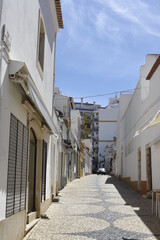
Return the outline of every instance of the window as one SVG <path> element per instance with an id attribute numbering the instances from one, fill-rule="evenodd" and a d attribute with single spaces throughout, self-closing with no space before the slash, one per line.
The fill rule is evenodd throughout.
<path id="1" fill-rule="evenodd" d="M 39 63 L 42 73 L 44 69 L 44 59 L 45 43 L 45 31 L 43 21 L 39 13 L 39 29 L 38 44 L 38 52 L 37 56 L 38 60 L 38 65 Z"/>
<path id="2" fill-rule="evenodd" d="M 8 217 L 20 211 L 25 209 L 26 197 L 26 184 L 27 170 L 28 148 L 28 128 L 23 125 L 15 116 L 11 114 L 10 125 L 9 151 L 8 162 L 8 171 L 7 188 L 6 209 L 6 217 Z"/>
<path id="3" fill-rule="evenodd" d="M 47 144 L 43 139 L 43 143 L 42 158 L 42 176 L 41 191 L 41 201 L 47 200 L 46 199 L 46 174 L 47 158 Z"/>

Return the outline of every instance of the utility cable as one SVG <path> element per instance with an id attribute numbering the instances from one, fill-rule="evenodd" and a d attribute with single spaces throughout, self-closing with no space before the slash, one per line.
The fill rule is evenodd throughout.
<path id="1" fill-rule="evenodd" d="M 120 91 L 118 91 L 110 93 L 95 95 L 87 96 L 81 97 L 83 96 L 79 97 L 74 98 L 73 96 L 74 99 L 87 98 L 98 97 L 110 95 L 114 95 L 115 93 L 115 95 L 119 93 L 119 94 L 127 92 L 133 91 L 136 89 L 134 88 L 135 89 L 131 89 Z"/>

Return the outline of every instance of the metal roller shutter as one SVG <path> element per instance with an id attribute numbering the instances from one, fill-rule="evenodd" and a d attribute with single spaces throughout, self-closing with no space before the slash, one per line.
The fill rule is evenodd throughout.
<path id="1" fill-rule="evenodd" d="M 42 176 L 41 191 L 41 199 L 43 202 L 46 198 L 46 174 L 47 158 L 47 144 L 43 139 L 43 145 L 42 160 Z"/>
<path id="2" fill-rule="evenodd" d="M 10 126 L 9 151 L 8 164 L 8 175 L 7 188 L 6 209 L 6 217 L 8 217 L 14 214 L 15 213 L 25 209 L 26 186 L 26 172 L 27 168 L 28 148 L 28 129 L 12 114 L 11 113 Z"/>

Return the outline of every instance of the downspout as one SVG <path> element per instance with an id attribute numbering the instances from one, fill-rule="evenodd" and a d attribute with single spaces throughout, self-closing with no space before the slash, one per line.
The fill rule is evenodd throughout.
<path id="1" fill-rule="evenodd" d="M 1 87 L 2 83 L 2 58 L 3 52 L 1 51 L 3 51 L 2 36 L 3 33 L 2 32 L 1 22 L 2 16 L 2 12 L 3 0 L 1 0 L 0 3 L 0 116 L 2 115 L 1 112 L 1 100 L 2 96 L 1 98 L 2 92 L 2 85 Z M 1 118 L 0 121 L 1 123 Z"/>
<path id="2" fill-rule="evenodd" d="M 1 22 L 2 14 L 2 10 L 3 0 L 1 0 L 0 3 L 0 29 L 1 27 Z"/>
<path id="3" fill-rule="evenodd" d="M 57 181 L 57 165 L 58 153 L 57 149 L 60 147 L 58 147 L 59 145 L 59 138 L 60 137 L 56 138 L 56 141 L 55 148 L 53 148 L 53 138 L 51 142 L 52 143 L 51 146 L 53 157 L 52 155 L 51 167 L 52 165 L 51 170 L 51 186 L 52 190 L 51 188 L 52 200 L 56 197 L 57 194 L 58 196 L 57 184 L 58 186 Z M 55 112 L 54 103 L 54 93 L 55 77 L 55 70 L 56 54 L 56 40 L 57 34 L 55 31 L 55 35 L 54 50 L 54 58 L 53 75 L 53 79 L 52 92 L 53 90 L 52 97 L 52 120 L 54 123 L 54 110 Z M 55 127 L 58 128 L 58 126 Z M 54 150 L 55 152 L 52 151 Z"/>
<path id="4" fill-rule="evenodd" d="M 53 76 L 53 89 L 52 104 L 52 117 L 53 119 L 54 111 L 54 93 L 55 79 L 55 73 L 56 59 L 56 44 L 57 36 L 57 32 L 55 33 L 55 37 L 54 52 L 54 61 Z"/>
<path id="5" fill-rule="evenodd" d="M 1 88 L 1 79 L 2 75 L 1 77 L 2 70 L 1 72 L 2 68 L 2 29 L 1 24 L 2 14 L 2 10 L 3 0 L 1 0 L 0 3 L 0 90 Z M 1 94 L 0 97 L 1 99 Z"/>

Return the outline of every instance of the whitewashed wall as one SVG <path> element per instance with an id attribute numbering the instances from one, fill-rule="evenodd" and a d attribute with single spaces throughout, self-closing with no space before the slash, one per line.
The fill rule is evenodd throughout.
<path id="1" fill-rule="evenodd" d="M 99 131 L 98 135 L 99 141 L 99 161 L 104 159 L 104 157 L 101 157 L 100 156 L 101 153 L 101 156 L 104 156 L 104 153 L 106 145 L 110 146 L 113 143 L 111 142 L 105 142 L 105 140 L 110 140 L 112 141 L 114 136 L 116 135 L 117 122 L 118 110 L 118 105 L 113 107 L 112 106 L 108 107 L 107 107 L 104 109 L 99 109 Z M 114 122 L 106 122 L 108 121 L 116 121 Z"/>
<path id="2" fill-rule="evenodd" d="M 154 115 L 160 108 L 160 91 L 159 93 L 160 83 L 159 79 L 160 73 L 159 67 L 154 74 L 150 81 L 146 80 L 146 76 L 147 76 L 157 57 L 157 55 L 147 55 L 146 59 L 146 63 L 141 67 L 140 72 L 140 78 L 131 100 L 128 105 L 127 109 L 122 118 L 118 118 L 120 122 L 117 125 L 122 127 L 118 131 L 118 152 L 117 156 L 118 164 L 118 170 L 120 173 L 121 159 L 121 148 L 123 145 L 123 177 L 131 177 L 131 181 L 137 181 L 138 175 L 138 161 L 137 156 L 138 148 L 141 148 L 141 180 L 146 182 L 146 146 L 151 146 L 152 162 L 152 173 L 153 187 L 160 187 L 159 179 L 159 175 L 157 173 L 157 169 L 159 166 L 159 143 L 155 143 L 160 136 L 160 125 L 159 125 L 143 130 L 147 125 Z M 132 147 L 133 147 L 129 154 L 125 155 L 125 149 L 130 142 L 133 142 Z M 135 137 L 135 134 L 139 129 L 141 133 Z"/>
<path id="3" fill-rule="evenodd" d="M 37 0 L 33 1 L 17 0 L 14 1 L 10 0 L 4 0 L 2 7 L 2 12 L 0 30 L 4 23 L 11 39 L 11 48 L 9 54 L 10 59 L 25 62 L 42 98 L 46 106 L 51 115 L 52 111 L 53 82 L 54 60 L 55 34 L 52 14 L 50 9 L 51 7 L 49 1 Z M 1 68 L 0 89 L 0 153 L 1 151 L 0 160 L 0 180 L 1 184 L 0 193 L 0 219 L 5 218 L 6 192 L 7 182 L 8 156 L 9 140 L 10 118 L 10 113 L 12 113 L 25 125 L 27 125 L 27 113 L 21 103 L 22 97 L 16 85 L 11 82 L 8 77 L 8 63 L 3 57 L 0 61 Z M 41 15 L 44 21 L 46 35 L 45 40 L 44 74 L 42 79 L 37 67 L 37 48 L 38 32 L 39 10 L 41 11 Z M 50 196 L 50 184 L 51 174 L 50 170 L 51 162 L 51 148 L 49 135 L 45 137 L 48 144 L 47 173 L 47 188 L 46 190 L 48 199 Z"/>
<path id="4" fill-rule="evenodd" d="M 30 0 L 27 1 L 23 0 L 18 0 L 14 1 L 10 0 L 3 1 L 3 6 L 1 26 L 5 23 L 6 28 L 10 35 L 11 39 L 11 44 L 10 59 L 25 62 L 31 74 L 33 80 L 38 87 L 38 89 L 50 113 L 52 112 L 53 81 L 53 71 L 54 61 L 53 63 L 54 56 L 55 38 L 55 34 L 53 20 L 51 13 L 49 1 L 37 0 L 34 1 Z M 41 77 L 37 67 L 37 50 L 38 32 L 39 10 L 41 11 L 42 18 L 44 21 L 44 25 L 46 34 L 45 39 L 45 46 L 44 69 L 44 75 L 43 80 Z"/>

